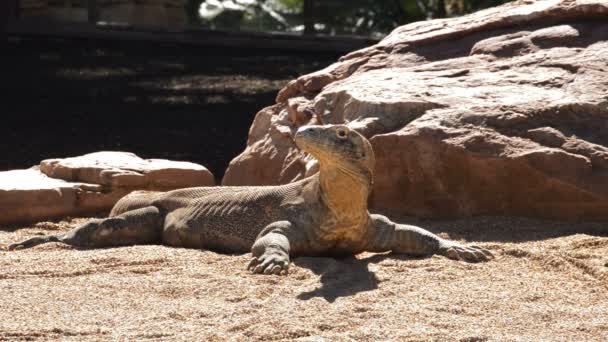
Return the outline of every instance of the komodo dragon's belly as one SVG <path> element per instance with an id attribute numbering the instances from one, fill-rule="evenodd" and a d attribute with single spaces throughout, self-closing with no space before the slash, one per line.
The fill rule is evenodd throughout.
<path id="1" fill-rule="evenodd" d="M 222 252 L 249 252 L 259 232 L 271 223 L 283 220 L 292 220 L 294 216 L 306 209 L 294 190 L 289 187 L 257 187 L 250 191 L 223 191 L 200 198 L 192 202 L 189 206 L 175 210 L 167 215 L 163 237 L 168 244 L 194 248 L 202 248 Z"/>

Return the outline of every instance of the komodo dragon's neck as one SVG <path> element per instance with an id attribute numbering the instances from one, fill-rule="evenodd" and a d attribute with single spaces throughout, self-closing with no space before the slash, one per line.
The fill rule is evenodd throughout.
<path id="1" fill-rule="evenodd" d="M 333 224 L 347 228 L 354 225 L 358 226 L 363 224 L 367 218 L 367 202 L 371 184 L 371 175 L 362 172 L 349 169 L 344 169 L 326 162 L 320 162 L 319 182 L 321 199 L 331 212 Z"/>

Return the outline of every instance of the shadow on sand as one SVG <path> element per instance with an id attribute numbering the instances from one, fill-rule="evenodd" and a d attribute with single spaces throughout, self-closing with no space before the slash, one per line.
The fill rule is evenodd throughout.
<path id="1" fill-rule="evenodd" d="M 518 217 L 477 217 L 461 219 L 423 221 L 410 218 L 399 219 L 390 217 L 397 222 L 419 226 L 445 238 L 468 242 L 519 243 L 557 238 L 577 234 L 583 234 L 600 237 L 608 237 L 608 223 L 582 223 L 542 220 Z M 361 292 L 377 289 L 380 281 L 373 272 L 369 269 L 369 265 L 379 263 L 386 259 L 409 260 L 421 258 L 388 253 L 371 255 L 360 259 L 354 257 L 336 258 L 302 257 L 297 258 L 293 261 L 295 265 L 309 269 L 320 276 L 321 286 L 311 291 L 299 294 L 297 298 L 301 300 L 308 300 L 319 296 L 330 302 L 334 302 L 337 298 L 351 296 Z"/>
<path id="2" fill-rule="evenodd" d="M 369 270 L 369 265 L 378 263 L 388 258 L 402 260 L 421 259 L 404 255 L 386 254 L 376 254 L 360 259 L 351 256 L 342 258 L 316 257 L 302 257 L 296 258 L 293 262 L 297 266 L 309 269 L 316 274 L 321 276 L 320 281 L 322 285 L 314 290 L 300 294 L 296 297 L 301 300 L 307 300 L 318 297 L 322 297 L 329 302 L 333 302 L 338 298 L 351 296 L 361 292 L 371 291 L 377 289 L 380 281 L 377 277 L 374 272 Z"/>

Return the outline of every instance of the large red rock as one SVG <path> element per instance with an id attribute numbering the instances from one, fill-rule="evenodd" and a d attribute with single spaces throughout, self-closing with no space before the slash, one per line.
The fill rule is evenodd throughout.
<path id="1" fill-rule="evenodd" d="M 131 153 L 121 152 L 99 152 L 73 158 L 44 160 L 39 166 L 29 169 L 0 172 L 0 225 L 40 221 L 58 218 L 96 214 L 108 212 L 118 200 L 134 190 L 166 191 L 179 188 L 199 186 L 214 186 L 214 177 L 205 167 L 193 163 L 154 159 L 144 160 Z"/>
<path id="2" fill-rule="evenodd" d="M 287 183 L 316 171 L 314 163 L 294 146 L 291 136 L 299 126 L 312 123 L 348 123 L 371 139 L 376 155 L 376 174 L 371 209 L 421 217 L 452 217 L 476 215 L 520 215 L 559 219 L 608 220 L 608 2 L 600 0 L 547 0 L 543 1 L 518 1 L 458 18 L 415 23 L 398 28 L 376 45 L 348 54 L 329 67 L 294 80 L 278 93 L 277 104 L 259 112 L 251 128 L 246 150 L 231 162 L 222 183 L 227 185 Z"/>

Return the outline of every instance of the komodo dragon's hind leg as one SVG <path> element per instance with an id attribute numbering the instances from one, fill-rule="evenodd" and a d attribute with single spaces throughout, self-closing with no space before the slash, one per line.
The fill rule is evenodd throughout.
<path id="1" fill-rule="evenodd" d="M 377 252 L 392 251 L 396 253 L 401 253 L 420 256 L 439 254 L 455 260 L 462 260 L 470 262 L 475 262 L 486 261 L 493 258 L 492 252 L 477 246 L 465 246 L 452 241 L 443 239 L 430 232 L 418 227 L 394 223 L 384 216 L 372 214 L 371 217 L 369 244 L 367 250 Z"/>
<path id="2" fill-rule="evenodd" d="M 128 211 L 117 216 L 103 219 L 98 219 L 92 220 L 63 234 L 44 236 L 37 236 L 21 242 L 9 245 L 9 250 L 30 248 L 40 244 L 51 242 L 60 242 L 79 247 L 105 247 L 156 243 L 160 242 L 164 218 L 156 207 L 150 206 L 144 208 Z"/>

